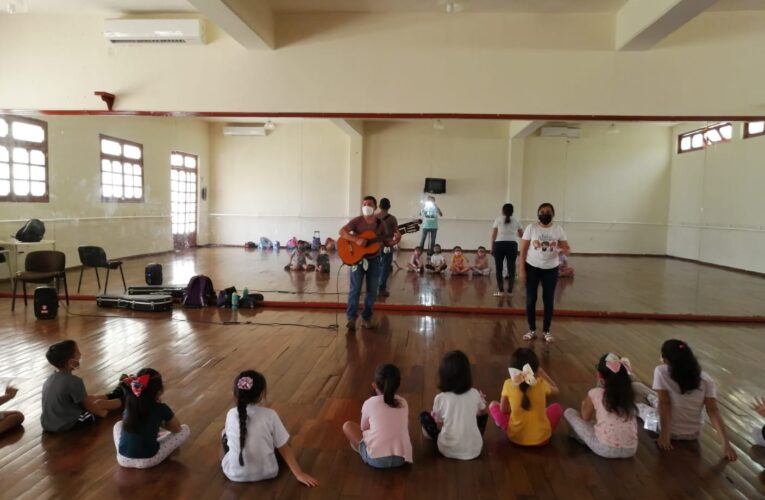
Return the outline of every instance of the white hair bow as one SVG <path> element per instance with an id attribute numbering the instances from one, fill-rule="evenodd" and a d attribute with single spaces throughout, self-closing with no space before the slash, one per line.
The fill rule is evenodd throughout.
<path id="1" fill-rule="evenodd" d="M 608 369 L 614 373 L 618 373 L 623 366 L 625 368 L 628 374 L 632 375 L 632 370 L 630 361 L 626 358 L 620 357 L 612 353 L 608 353 L 605 359 L 605 364 Z"/>
<path id="2" fill-rule="evenodd" d="M 517 386 L 521 384 L 521 383 L 525 383 L 531 386 L 536 385 L 536 378 L 534 373 L 532 369 L 528 363 L 523 366 L 522 371 L 512 367 L 508 369 L 512 383 Z"/>

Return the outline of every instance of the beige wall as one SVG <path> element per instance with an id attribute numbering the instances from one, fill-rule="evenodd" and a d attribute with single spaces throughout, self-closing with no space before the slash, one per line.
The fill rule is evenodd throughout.
<path id="1" fill-rule="evenodd" d="M 765 211 L 765 198 L 761 195 L 765 181 L 765 170 L 762 166 L 765 155 L 765 137 L 742 139 L 742 123 L 734 123 L 734 133 L 732 142 L 711 146 L 704 150 L 680 154 L 674 153 L 672 159 L 671 202 L 669 220 L 667 254 L 758 272 L 765 272 L 765 261 L 761 258 L 765 251 L 765 227 L 762 222 Z M 676 126 L 673 133 L 678 134 L 704 126 L 704 122 Z"/>
<path id="2" fill-rule="evenodd" d="M 765 45 L 765 12 L 709 12 L 700 15 L 649 51 L 614 52 L 613 16 L 599 14 L 553 15 L 499 13 L 425 14 L 307 14 L 279 15 L 276 20 L 277 50 L 246 50 L 214 28 L 212 43 L 202 46 L 111 46 L 102 36 L 102 19 L 96 17 L 20 15 L 0 15 L 0 63 L 5 75 L 0 80 L 0 109 L 105 109 L 92 91 L 107 90 L 118 94 L 117 109 L 132 110 L 303 112 L 415 112 L 669 115 L 762 114 L 761 82 L 765 79 L 765 64 L 755 64 Z"/>
<path id="3" fill-rule="evenodd" d="M 209 127 L 213 169 L 210 196 L 210 240 L 215 243 L 240 245 L 247 241 L 256 241 L 262 236 L 285 243 L 292 235 L 308 239 L 316 229 L 322 233 L 322 238 L 329 236 L 335 237 L 347 217 L 350 138 L 329 120 L 298 120 L 288 123 L 278 123 L 275 130 L 266 137 L 227 137 L 222 134 L 223 124 L 217 123 Z"/>
<path id="4" fill-rule="evenodd" d="M 586 253 L 666 254 L 666 227 L 669 202 L 670 168 L 670 128 L 655 125 L 619 123 L 616 127 L 617 133 L 608 133 L 609 125 L 584 125 L 579 139 L 532 136 L 525 140 L 522 218 L 527 221 L 535 220 L 537 207 L 543 202 L 550 202 L 556 207 L 556 219 L 563 223 L 574 251 Z"/>
<path id="5" fill-rule="evenodd" d="M 177 150 L 199 155 L 200 173 L 200 186 L 207 185 L 209 161 L 207 123 L 198 120 L 161 118 L 110 117 L 42 117 L 48 124 L 49 150 L 49 203 L 0 203 L 0 229 L 1 239 L 13 234 L 28 218 L 39 218 L 46 223 L 46 239 L 55 239 L 57 248 L 67 254 L 67 266 L 79 265 L 77 247 L 83 245 L 95 245 L 104 247 L 109 257 L 114 258 L 173 249 L 170 225 L 170 151 Z M 143 144 L 144 155 L 144 203 L 103 203 L 100 196 L 99 134 L 105 134 Z M 199 201 L 199 244 L 207 244 L 207 203 Z M 0 265 L 0 276 L 7 276 L 7 268 Z"/>

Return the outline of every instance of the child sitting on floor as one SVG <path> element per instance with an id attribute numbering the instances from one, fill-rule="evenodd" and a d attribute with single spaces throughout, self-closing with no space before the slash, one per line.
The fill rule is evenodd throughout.
<path id="1" fill-rule="evenodd" d="M 310 487 L 317 486 L 319 481 L 302 471 L 288 442 L 290 437 L 276 412 L 272 409 L 258 405 L 266 393 L 266 381 L 263 375 L 253 370 L 247 370 L 240 373 L 234 381 L 234 395 L 236 399 L 236 407 L 229 410 L 227 414 L 222 439 L 223 454 L 221 464 L 225 476 L 230 480 L 238 482 L 258 481 L 277 477 L 279 467 L 274 450 L 278 451 L 298 481 Z"/>
<path id="2" fill-rule="evenodd" d="M 425 267 L 424 262 L 425 258 L 423 255 L 422 247 L 418 246 L 414 249 L 411 259 L 407 265 L 408 271 L 422 273 Z"/>
<path id="3" fill-rule="evenodd" d="M 501 395 L 501 402 L 492 401 L 489 406 L 489 412 L 497 426 L 504 431 L 511 442 L 524 446 L 540 446 L 548 443 L 559 422 L 563 412 L 561 405 L 557 403 L 547 406 L 547 396 L 558 394 L 559 390 L 552 380 L 540 366 L 536 353 L 528 348 L 517 348 L 512 355 L 509 370 L 510 378 L 505 380 Z"/>
<path id="4" fill-rule="evenodd" d="M 432 413 L 422 412 L 419 416 L 423 431 L 428 438 L 437 440 L 438 449 L 445 457 L 463 460 L 470 460 L 480 455 L 483 444 L 483 438 L 488 418 L 485 399 L 482 393 L 472 387 L 472 377 L 469 359 L 462 351 L 452 351 L 445 355 L 439 368 L 439 388 L 442 392 L 435 396 Z"/>
<path id="5" fill-rule="evenodd" d="M 289 263 L 284 269 L 288 271 L 312 271 L 316 268 L 310 261 L 309 246 L 307 242 L 300 241 L 295 249 L 291 254 Z"/>
<path id="6" fill-rule="evenodd" d="M 46 358 L 57 370 L 45 380 L 42 391 L 42 404 L 41 425 L 44 431 L 53 432 L 61 432 L 95 423 L 97 417 L 105 417 L 110 410 L 118 410 L 122 405 L 122 401 L 117 397 L 104 395 L 98 396 L 88 395 L 82 379 L 72 374 L 72 371 L 80 367 L 81 354 L 75 341 L 71 340 L 66 340 L 50 346 L 46 354 Z"/>
<path id="7" fill-rule="evenodd" d="M 765 446 L 765 424 L 761 428 L 758 426 L 753 429 L 753 435 L 754 443 L 759 446 Z M 759 415 L 765 417 L 765 398 L 760 398 L 759 400 L 755 398 L 755 402 L 752 407 Z"/>
<path id="8" fill-rule="evenodd" d="M 117 462 L 121 467 L 143 469 L 158 465 L 188 439 L 191 431 L 187 425 L 181 424 L 170 408 L 160 400 L 164 390 L 162 377 L 155 369 L 143 368 L 135 376 L 125 379 L 125 384 L 130 388 L 126 398 L 123 419 L 114 425 L 113 436 L 117 452 Z M 160 434 L 160 427 L 169 431 Z"/>
<path id="9" fill-rule="evenodd" d="M 444 255 L 442 253 L 441 246 L 437 243 L 433 248 L 433 255 L 431 255 L 429 263 L 425 266 L 428 271 L 435 273 L 440 273 L 444 272 L 447 268 L 446 260 Z"/>
<path id="10" fill-rule="evenodd" d="M 24 420 L 24 415 L 18 411 L 0 411 L 0 435 L 8 431 L 20 427 Z M 17 393 L 17 389 L 9 385 L 7 385 L 4 396 L 0 396 L 0 405 L 1 405 L 14 398 Z"/>
<path id="11" fill-rule="evenodd" d="M 366 400 L 362 406 L 361 423 L 346 421 L 343 426 L 343 432 L 350 442 L 352 448 L 358 452 L 363 462 L 375 468 L 388 468 L 399 467 L 412 462 L 412 446 L 408 430 L 408 406 L 406 400 L 396 394 L 401 382 L 400 370 L 392 364 L 384 364 L 377 367 L 372 387 L 376 395 Z"/>
<path id="12" fill-rule="evenodd" d="M 470 268 L 467 259 L 463 253 L 461 246 L 455 246 L 453 250 L 453 254 L 450 265 L 449 269 L 450 275 L 454 276 L 465 275 L 469 274 Z"/>
<path id="13" fill-rule="evenodd" d="M 489 258 L 485 247 L 479 245 L 476 255 L 473 267 L 471 269 L 473 273 L 485 276 L 490 276 L 490 269 Z"/>
<path id="14" fill-rule="evenodd" d="M 575 272 L 574 268 L 568 265 L 568 257 L 562 253 L 560 253 L 559 256 L 558 277 L 563 278 L 574 277 Z"/>
<path id="15" fill-rule="evenodd" d="M 597 387 L 590 390 L 581 405 L 581 413 L 574 408 L 565 409 L 564 417 L 568 422 L 574 437 L 586 445 L 596 454 L 605 458 L 628 458 L 635 455 L 638 443 L 635 399 L 631 377 L 631 367 L 629 361 L 612 353 L 608 353 L 602 356 L 597 366 Z"/>
<path id="16" fill-rule="evenodd" d="M 330 259 L 325 245 L 320 245 L 319 252 L 317 258 L 316 272 L 326 274 L 330 274 Z"/>

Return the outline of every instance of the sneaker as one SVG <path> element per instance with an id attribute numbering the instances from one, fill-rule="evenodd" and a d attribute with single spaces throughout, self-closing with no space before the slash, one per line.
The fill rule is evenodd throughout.
<path id="1" fill-rule="evenodd" d="M 429 440 L 432 440 L 431 436 L 428 433 L 425 429 L 424 427 L 421 427 L 423 437 Z"/>
<path id="2" fill-rule="evenodd" d="M 375 329 L 377 326 L 376 322 L 375 324 L 372 319 L 364 319 L 366 320 L 362 320 L 362 327 L 365 329 Z"/>
<path id="3" fill-rule="evenodd" d="M 347 324 L 346 325 L 347 330 L 351 331 L 355 331 L 356 329 L 356 320 L 354 319 L 352 320 L 348 320 Z"/>
<path id="4" fill-rule="evenodd" d="M 543 333 L 543 338 L 545 342 L 549 343 L 553 342 L 554 338 L 552 334 L 548 331 Z"/>
<path id="5" fill-rule="evenodd" d="M 378 292 L 378 296 L 381 297 L 387 297 L 391 294 L 385 289 L 379 289 Z"/>
<path id="6" fill-rule="evenodd" d="M 496 291 L 498 292 L 494 292 L 493 296 L 496 297 L 500 297 L 504 296 L 504 292 L 502 291 Z"/>
<path id="7" fill-rule="evenodd" d="M 522 336 L 523 340 L 530 341 L 534 340 L 537 336 L 535 331 L 533 330 L 531 330 Z"/>

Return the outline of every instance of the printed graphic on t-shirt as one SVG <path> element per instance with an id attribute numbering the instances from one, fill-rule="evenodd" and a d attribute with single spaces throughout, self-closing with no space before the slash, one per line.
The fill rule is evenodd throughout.
<path id="1" fill-rule="evenodd" d="M 547 233 L 540 233 L 540 240 L 532 240 L 531 244 L 535 250 L 538 250 L 544 252 L 554 252 L 558 250 L 558 241 L 552 238 L 554 237 Z"/>

